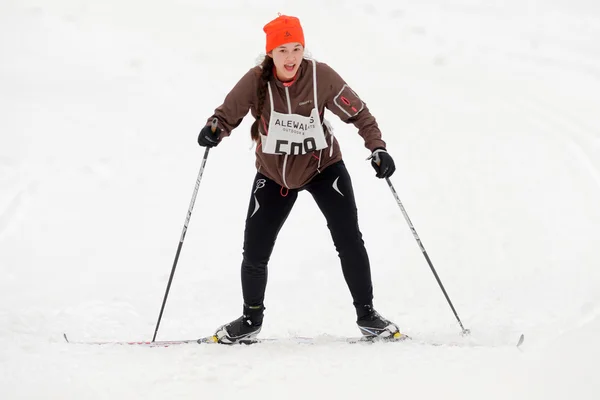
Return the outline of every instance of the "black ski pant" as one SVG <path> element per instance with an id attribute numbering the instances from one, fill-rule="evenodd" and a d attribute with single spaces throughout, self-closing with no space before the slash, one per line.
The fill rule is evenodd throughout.
<path id="1" fill-rule="evenodd" d="M 358 224 L 357 212 L 351 179 L 342 160 L 324 169 L 302 188 L 287 190 L 260 173 L 255 176 L 245 227 L 241 277 L 244 303 L 249 306 L 258 306 L 263 304 L 267 280 L 267 266 L 279 232 L 290 212 L 297 198 L 299 191 L 306 190 L 311 194 L 325 217 L 336 249 L 340 259 L 344 277 L 348 286 L 358 313 L 367 305 L 372 305 L 373 293 L 369 260 Z"/>

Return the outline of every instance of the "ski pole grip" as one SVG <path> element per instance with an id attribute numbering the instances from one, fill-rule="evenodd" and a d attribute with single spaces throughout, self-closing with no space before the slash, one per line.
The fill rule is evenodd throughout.
<path id="1" fill-rule="evenodd" d="M 211 129 L 212 133 L 215 133 L 218 126 L 218 119 L 214 117 L 211 123 Z"/>

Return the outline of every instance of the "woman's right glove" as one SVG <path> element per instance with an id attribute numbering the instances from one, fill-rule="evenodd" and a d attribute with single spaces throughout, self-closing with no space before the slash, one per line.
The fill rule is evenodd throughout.
<path id="1" fill-rule="evenodd" d="M 219 143 L 219 138 L 221 130 L 215 123 L 215 128 L 213 133 L 213 128 L 210 124 L 203 127 L 199 134 L 198 139 L 198 144 L 203 147 L 207 147 L 211 148 L 217 146 Z"/>

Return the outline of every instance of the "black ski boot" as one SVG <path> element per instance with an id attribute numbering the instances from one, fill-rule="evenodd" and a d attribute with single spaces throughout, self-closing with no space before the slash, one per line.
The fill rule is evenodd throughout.
<path id="1" fill-rule="evenodd" d="M 212 337 L 213 341 L 223 344 L 252 343 L 261 330 L 263 318 L 264 306 L 250 306 L 244 305 L 243 311 L 243 315 L 239 318 L 217 329 L 216 333 Z"/>
<path id="2" fill-rule="evenodd" d="M 357 324 L 361 332 L 364 337 L 369 339 L 400 340 L 408 337 L 400 333 L 398 326 L 392 322 L 384 318 L 376 311 L 375 311 L 371 305 L 367 305 L 362 307 L 357 308 L 358 319 L 357 320 Z"/>

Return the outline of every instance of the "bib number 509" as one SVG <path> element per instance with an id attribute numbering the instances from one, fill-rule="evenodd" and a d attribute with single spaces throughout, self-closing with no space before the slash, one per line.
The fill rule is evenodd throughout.
<path id="1" fill-rule="evenodd" d="M 291 143 L 287 140 L 276 140 L 275 153 L 278 154 L 282 154 L 297 155 L 306 154 L 310 152 L 315 151 L 317 147 L 314 138 L 305 138 L 302 143 L 294 142 Z"/>

